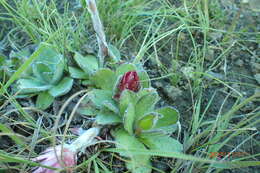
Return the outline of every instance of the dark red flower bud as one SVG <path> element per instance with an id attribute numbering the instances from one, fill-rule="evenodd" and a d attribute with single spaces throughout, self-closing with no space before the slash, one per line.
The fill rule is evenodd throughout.
<path id="1" fill-rule="evenodd" d="M 119 98 L 122 92 L 126 89 L 136 92 L 138 92 L 140 88 L 140 81 L 138 75 L 136 71 L 128 71 L 130 72 L 126 72 L 122 77 L 119 83 L 118 88 L 118 92 L 115 96 L 115 98 Z"/>

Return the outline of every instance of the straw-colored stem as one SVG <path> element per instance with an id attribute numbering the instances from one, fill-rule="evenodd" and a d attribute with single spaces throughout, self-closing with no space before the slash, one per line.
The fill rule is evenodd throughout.
<path id="1" fill-rule="evenodd" d="M 105 57 L 108 56 L 108 48 L 104 31 L 102 23 L 100 19 L 98 11 L 95 0 L 86 0 L 86 3 L 88 7 L 88 10 L 91 15 L 91 17 L 94 29 L 96 33 L 99 48 L 99 52 L 98 52 L 100 60 L 100 65 L 103 66 L 104 60 Z"/>

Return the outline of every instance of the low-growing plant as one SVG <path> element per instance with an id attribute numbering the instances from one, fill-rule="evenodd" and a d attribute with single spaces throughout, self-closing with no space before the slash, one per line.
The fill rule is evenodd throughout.
<path id="1" fill-rule="evenodd" d="M 120 153 L 122 156 L 129 157 L 131 161 L 127 163 L 127 168 L 133 172 L 151 172 L 150 156 L 135 154 L 127 150 L 136 149 L 148 149 L 164 151 L 182 151 L 182 145 L 176 140 L 169 136 L 176 128 L 176 124 L 179 119 L 179 114 L 177 110 L 169 106 L 156 109 L 156 104 L 159 100 L 158 92 L 150 86 L 150 80 L 148 75 L 141 65 L 135 65 L 130 63 L 126 63 L 118 66 L 114 71 L 108 68 L 101 68 L 89 76 L 89 80 L 95 85 L 96 89 L 91 90 L 88 97 L 85 100 L 85 107 L 78 110 L 79 112 L 87 115 L 96 116 L 96 122 L 100 125 L 117 125 L 115 129 L 113 129 L 112 134 L 115 138 L 117 148 L 123 149 L 124 151 Z"/>
<path id="2" fill-rule="evenodd" d="M 99 68 L 102 68 L 103 64 L 101 64 L 100 60 L 94 55 L 93 54 L 89 54 L 84 56 L 78 52 L 74 52 L 73 60 L 75 61 L 75 65 L 70 65 L 68 68 L 69 72 L 71 77 L 75 79 L 80 79 L 82 85 L 89 86 L 92 84 L 93 84 L 89 79 L 90 75 L 91 75 L 96 72 Z M 108 66 L 114 64 L 114 65 L 120 61 L 121 57 L 119 50 L 114 46 L 112 45 L 108 45 L 108 49 L 110 52 L 110 56 L 111 57 L 110 61 L 107 61 L 107 64 L 104 66 Z M 105 57 L 108 58 L 109 58 L 109 57 Z"/>
<path id="3" fill-rule="evenodd" d="M 38 108 L 45 109 L 49 107 L 53 103 L 54 98 L 65 94 L 71 90 L 73 83 L 73 79 L 70 77 L 64 77 L 65 60 L 62 54 L 58 53 L 53 46 L 46 43 L 41 43 L 38 48 L 31 56 L 37 56 L 30 68 L 32 72 L 31 75 L 27 75 L 17 81 L 18 85 L 18 90 L 19 88 L 21 94 L 28 96 L 32 96 L 37 95 L 36 105 Z"/>
<path id="4" fill-rule="evenodd" d="M 19 68 L 26 59 L 30 56 L 30 52 L 29 48 L 25 48 L 19 51 L 11 51 L 9 55 L 10 56 L 7 56 L 0 52 L 0 78 L 3 83 L 8 80 L 11 75 L 15 72 L 15 70 Z M 30 68 L 23 73 L 24 76 L 30 74 Z"/>

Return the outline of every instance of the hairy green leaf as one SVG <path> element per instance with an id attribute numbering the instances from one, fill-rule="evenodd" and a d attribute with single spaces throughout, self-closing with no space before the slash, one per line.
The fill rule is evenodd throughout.
<path id="1" fill-rule="evenodd" d="M 173 138 L 169 136 L 165 135 L 142 135 L 140 138 L 140 139 L 145 145 L 151 149 L 155 150 L 159 150 L 164 152 L 181 152 L 183 149 L 183 147 L 181 143 Z"/>
<path id="2" fill-rule="evenodd" d="M 127 108 L 123 116 L 123 121 L 125 130 L 130 134 L 133 135 L 133 130 L 135 118 L 135 112 L 134 105 L 131 103 L 129 103 Z"/>
<path id="3" fill-rule="evenodd" d="M 55 86 L 50 89 L 49 92 L 53 97 L 57 97 L 65 94 L 69 92 L 72 87 L 73 83 L 73 79 L 69 77 L 66 77 L 64 78 Z"/>
<path id="4" fill-rule="evenodd" d="M 33 72 L 35 76 L 39 79 L 44 80 L 44 81 L 52 84 L 56 84 L 61 78 L 64 70 L 64 59 L 62 55 L 55 50 L 54 46 L 47 44 L 40 44 L 39 48 L 40 47 L 43 47 L 41 52 L 39 52 L 38 56 L 34 63 L 33 64 Z"/>
<path id="5" fill-rule="evenodd" d="M 127 63 L 120 65 L 116 70 L 116 76 L 122 75 L 127 72 L 130 71 L 136 71 L 136 66 L 134 64 L 128 63 Z"/>
<path id="6" fill-rule="evenodd" d="M 114 86 L 115 81 L 116 79 L 115 72 L 114 72 L 111 70 L 107 68 L 104 68 L 100 69 L 93 74 L 94 75 L 90 77 L 90 80 L 93 81 L 94 84 L 98 87 L 105 90 L 112 90 Z"/>
<path id="7" fill-rule="evenodd" d="M 164 107 L 156 110 L 156 112 L 157 112 L 163 116 L 163 117 L 159 119 L 155 127 L 155 128 L 159 128 L 168 126 L 173 125 L 177 123 L 179 119 L 179 113 L 175 108 L 168 106 L 169 107 Z"/>
<path id="8" fill-rule="evenodd" d="M 93 116 L 97 114 L 97 110 L 91 107 L 81 107 L 77 109 L 77 113 L 88 116 Z"/>
<path id="9" fill-rule="evenodd" d="M 74 58 L 77 63 L 81 68 L 83 70 L 89 75 L 93 73 L 98 70 L 98 61 L 96 57 L 92 55 L 88 55 L 84 57 L 80 54 L 76 52 Z"/>
<path id="10" fill-rule="evenodd" d="M 122 119 L 116 114 L 110 111 L 104 110 L 101 111 L 97 114 L 96 121 L 98 124 L 103 125 L 108 125 L 120 123 L 122 122 Z"/>
<path id="11" fill-rule="evenodd" d="M 82 70 L 78 68 L 72 67 L 68 67 L 69 71 L 71 77 L 77 79 L 88 79 L 88 75 Z"/>
<path id="12" fill-rule="evenodd" d="M 137 98 L 135 93 L 129 90 L 124 90 L 121 94 L 119 101 L 119 107 L 120 115 L 123 116 L 129 104 L 132 103 L 134 106 Z"/>
<path id="13" fill-rule="evenodd" d="M 36 107 L 38 107 L 38 108 L 43 110 L 48 108 L 53 102 L 54 101 L 54 97 L 51 95 L 46 91 L 45 92 L 41 92 L 37 97 L 36 103 Z"/>
<path id="14" fill-rule="evenodd" d="M 43 91 L 45 91 L 51 88 L 52 86 L 53 85 L 49 85 L 42 82 L 36 79 L 32 78 L 30 79 L 20 79 L 17 81 L 18 85 L 18 89 L 21 89 L 21 93 L 33 93 Z"/>
<path id="15" fill-rule="evenodd" d="M 160 115 L 158 113 L 152 112 L 150 113 L 149 113 L 144 116 L 139 120 L 137 121 L 136 130 L 141 131 L 145 130 L 149 130 L 153 128 L 158 120 Z"/>
<path id="16" fill-rule="evenodd" d="M 145 114 L 152 111 L 153 110 L 155 105 L 159 99 L 159 97 L 156 91 L 155 92 L 151 92 L 139 98 L 139 99 L 136 104 L 135 108 L 136 112 L 136 117 L 137 121 L 139 119 Z"/>
<path id="17" fill-rule="evenodd" d="M 116 114 L 120 113 L 119 112 L 118 108 L 114 102 L 108 101 L 107 100 L 103 102 L 103 106 L 109 110 L 115 113 Z"/>
<path id="18" fill-rule="evenodd" d="M 114 101 L 112 99 L 112 92 L 108 90 L 94 89 L 89 93 L 89 97 L 92 102 L 97 108 L 101 108 L 104 107 L 104 103 L 107 102 L 112 103 L 113 105 Z"/>
<path id="19" fill-rule="evenodd" d="M 150 156 L 138 154 L 139 153 L 133 153 L 130 151 L 128 150 L 136 149 L 140 149 L 144 151 L 148 151 L 142 143 L 138 141 L 136 137 L 129 135 L 125 130 L 121 129 L 117 129 L 117 130 L 113 132 L 113 136 L 115 137 L 116 145 L 117 148 L 123 150 L 119 154 L 126 157 L 130 157 L 131 161 L 127 164 L 127 167 L 131 172 L 136 173 L 149 173 L 153 170 L 151 170 Z"/>

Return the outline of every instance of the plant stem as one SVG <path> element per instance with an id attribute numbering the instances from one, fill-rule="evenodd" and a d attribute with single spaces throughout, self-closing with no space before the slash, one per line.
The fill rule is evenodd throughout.
<path id="1" fill-rule="evenodd" d="M 87 147 L 93 144 L 96 136 L 99 134 L 100 128 L 101 127 L 94 127 L 92 128 L 91 128 L 87 130 L 81 135 L 72 143 L 69 146 L 71 150 L 77 152 L 82 151 Z"/>
<path id="2" fill-rule="evenodd" d="M 93 23 L 94 30 L 95 30 L 98 43 L 99 48 L 99 52 L 98 52 L 100 60 L 100 65 L 102 68 L 104 63 L 104 59 L 108 54 L 108 48 L 104 31 L 103 26 L 100 19 L 98 11 L 95 0 L 86 0 L 86 5 L 87 3 L 89 13 L 91 14 L 91 18 Z"/>

